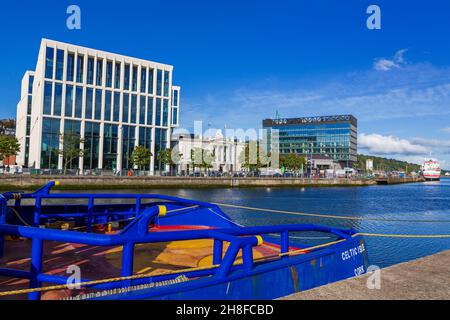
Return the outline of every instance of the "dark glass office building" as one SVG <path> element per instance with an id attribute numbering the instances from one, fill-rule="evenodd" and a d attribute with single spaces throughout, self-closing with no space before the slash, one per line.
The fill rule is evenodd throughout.
<path id="1" fill-rule="evenodd" d="M 267 119 L 263 120 L 263 128 L 267 130 L 269 137 L 268 141 L 270 141 L 270 136 L 274 135 L 274 130 L 278 130 L 279 142 L 278 141 L 280 155 L 285 155 L 291 153 L 299 154 L 306 157 L 317 156 L 324 156 L 329 158 L 340 164 L 342 168 L 357 161 L 357 119 L 351 115 L 336 115 L 334 116 L 324 116 L 282 119 Z"/>

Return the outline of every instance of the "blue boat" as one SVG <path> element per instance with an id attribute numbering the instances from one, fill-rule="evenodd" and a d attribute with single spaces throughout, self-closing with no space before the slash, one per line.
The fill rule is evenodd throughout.
<path id="1" fill-rule="evenodd" d="M 309 224 L 298 224 L 244 227 L 235 223 L 215 204 L 156 194 L 53 193 L 51 189 L 58 182 L 51 182 L 33 193 L 7 192 L 0 195 L 0 299 L 173 299 L 178 300 L 221 299 L 274 299 L 365 273 L 368 265 L 367 254 L 363 238 L 351 229 L 341 229 Z M 298 235 L 327 234 L 329 242 L 313 246 L 303 243 Z"/>

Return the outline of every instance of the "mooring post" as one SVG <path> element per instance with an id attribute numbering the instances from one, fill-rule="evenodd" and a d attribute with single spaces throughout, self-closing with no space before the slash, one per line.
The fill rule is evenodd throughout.
<path id="1" fill-rule="evenodd" d="M 33 238 L 32 241 L 31 263 L 30 272 L 30 281 L 29 288 L 38 288 L 41 286 L 41 282 L 37 280 L 39 275 L 42 271 L 42 266 L 43 244 L 43 239 Z M 30 300 L 39 300 L 41 296 L 41 292 L 32 292 L 28 294 Z"/>

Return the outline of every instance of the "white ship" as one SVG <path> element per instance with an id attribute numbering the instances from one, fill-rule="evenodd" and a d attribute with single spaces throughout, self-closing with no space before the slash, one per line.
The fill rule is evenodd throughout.
<path id="1" fill-rule="evenodd" d="M 422 167 L 422 173 L 425 180 L 430 181 L 439 181 L 441 176 L 441 170 L 439 162 L 435 160 L 430 159 L 430 160 L 425 161 Z"/>

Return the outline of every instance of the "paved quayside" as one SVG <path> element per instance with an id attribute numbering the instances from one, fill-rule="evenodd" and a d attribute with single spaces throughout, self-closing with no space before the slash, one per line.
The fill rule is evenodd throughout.
<path id="1" fill-rule="evenodd" d="M 381 284 L 380 289 L 368 289 L 366 284 L 369 276 L 368 274 L 312 289 L 307 291 L 297 293 L 281 298 L 284 300 L 355 300 L 360 299 L 367 300 L 400 299 L 450 299 L 450 250 L 422 258 L 381 269 Z"/>

